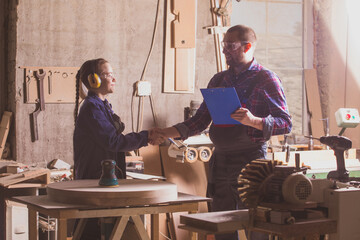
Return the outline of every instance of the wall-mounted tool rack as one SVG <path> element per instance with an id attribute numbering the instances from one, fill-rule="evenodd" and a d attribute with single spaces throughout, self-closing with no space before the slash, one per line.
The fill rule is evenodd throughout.
<path id="1" fill-rule="evenodd" d="M 79 69 L 78 67 L 20 67 L 24 69 L 24 103 L 36 103 L 38 98 L 39 98 L 37 84 L 38 79 L 36 77 L 35 72 L 40 70 L 46 73 L 43 84 L 44 100 L 45 103 L 75 103 L 76 79 L 76 74 Z"/>

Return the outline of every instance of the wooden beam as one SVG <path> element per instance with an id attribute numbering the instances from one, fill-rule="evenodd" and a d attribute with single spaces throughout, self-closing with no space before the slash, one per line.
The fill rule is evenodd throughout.
<path id="1" fill-rule="evenodd" d="M 310 120 L 311 130 L 310 134 L 318 138 L 325 135 L 324 127 L 322 119 L 322 115 L 321 100 L 320 98 L 318 82 L 316 69 L 304 69 L 304 76 L 306 89 L 306 93 L 309 113 L 310 113 Z"/>
<path id="2" fill-rule="evenodd" d="M 172 21 L 172 39 L 171 43 L 173 48 L 195 48 L 196 28 L 196 0 L 172 0 L 172 12 L 175 16 L 175 20 Z"/>
<path id="3" fill-rule="evenodd" d="M 181 31 L 174 34 L 174 26 L 178 27 L 177 22 L 178 22 L 177 17 L 181 16 L 186 14 L 184 9 L 180 12 L 176 12 L 179 16 L 173 14 L 171 10 L 171 3 L 173 3 L 173 0 L 166 0 L 166 19 L 165 42 L 164 66 L 163 71 L 163 92 L 170 93 L 194 93 L 195 71 L 195 44 L 179 47 L 174 42 L 183 37 Z M 194 4 L 197 2 L 192 0 Z M 194 32 L 194 38 L 196 36 Z"/>
<path id="4" fill-rule="evenodd" d="M 5 146 L 5 145 L 9 131 L 11 122 L 12 112 L 5 111 L 3 114 L 0 125 L 0 160 L 3 153 Z"/>

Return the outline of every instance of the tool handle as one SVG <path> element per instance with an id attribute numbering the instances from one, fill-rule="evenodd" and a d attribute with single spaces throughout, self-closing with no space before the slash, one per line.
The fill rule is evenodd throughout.
<path id="1" fill-rule="evenodd" d="M 44 77 L 45 75 L 41 77 L 39 77 L 38 82 L 39 80 L 38 84 L 39 83 L 38 87 L 39 91 L 39 96 L 40 110 L 43 111 L 45 110 L 45 106 L 44 93 Z"/>
<path id="2" fill-rule="evenodd" d="M 30 114 L 30 121 L 31 137 L 31 141 L 34 142 L 38 140 L 38 132 L 37 117 L 40 111 L 40 104 L 38 104 L 36 110 Z"/>
<path id="3" fill-rule="evenodd" d="M 29 90 L 31 79 L 28 75 L 26 78 L 25 89 L 26 87 L 25 95 L 26 93 L 25 98 L 26 103 L 30 102 L 29 101 Z"/>
<path id="4" fill-rule="evenodd" d="M 46 75 L 46 72 L 44 70 L 40 69 L 40 70 L 35 72 L 35 74 L 37 78 L 37 87 L 39 100 L 40 106 L 40 110 L 43 111 L 45 110 L 44 90 L 44 79 Z"/>
<path id="5" fill-rule="evenodd" d="M 343 172 L 345 172 L 346 171 L 344 157 L 344 150 L 334 150 L 336 158 L 337 164 L 337 170 Z"/>

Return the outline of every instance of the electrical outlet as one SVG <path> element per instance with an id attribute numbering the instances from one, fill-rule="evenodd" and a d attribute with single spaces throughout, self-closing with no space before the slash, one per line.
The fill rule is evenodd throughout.
<path id="1" fill-rule="evenodd" d="M 137 96 L 149 96 L 151 93 L 151 83 L 147 81 L 138 81 L 136 85 L 137 89 Z"/>

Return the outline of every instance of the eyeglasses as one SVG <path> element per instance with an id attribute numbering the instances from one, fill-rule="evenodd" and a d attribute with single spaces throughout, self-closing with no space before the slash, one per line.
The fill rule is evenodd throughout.
<path id="1" fill-rule="evenodd" d="M 236 50 L 243 45 L 245 45 L 249 43 L 248 41 L 239 41 L 235 42 L 221 42 L 222 47 L 225 49 L 234 51 Z"/>
<path id="2" fill-rule="evenodd" d="M 105 72 L 101 73 L 101 75 L 102 75 L 107 79 L 111 79 L 111 80 L 115 78 L 113 73 L 112 72 L 108 73 L 103 73 Z"/>

